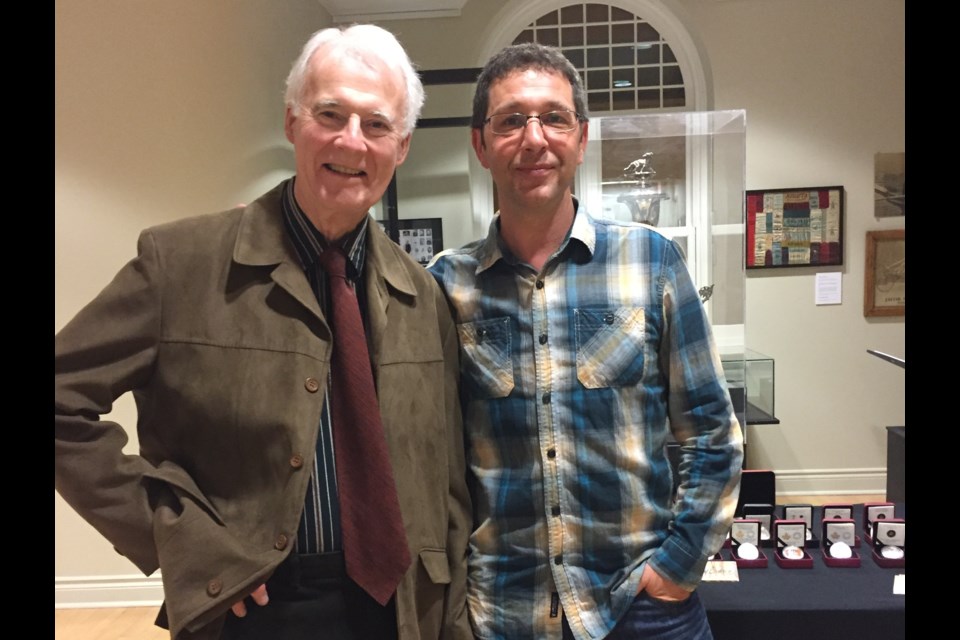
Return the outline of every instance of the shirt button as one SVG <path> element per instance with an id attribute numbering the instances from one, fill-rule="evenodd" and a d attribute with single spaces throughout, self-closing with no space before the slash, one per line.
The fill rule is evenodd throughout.
<path id="1" fill-rule="evenodd" d="M 554 448 L 550 448 L 549 450 L 548 448 L 547 454 L 548 458 L 553 459 L 556 457 L 556 452 Z"/>
<path id="2" fill-rule="evenodd" d="M 547 334 L 541 334 L 539 337 L 539 342 L 541 345 L 546 344 L 548 339 Z"/>
<path id="3" fill-rule="evenodd" d="M 541 280 L 537 280 L 535 285 L 537 289 L 543 289 L 544 285 L 544 282 Z"/>
<path id="4" fill-rule="evenodd" d="M 560 506 L 553 506 L 551 510 L 552 515 L 554 516 L 558 516 L 561 514 L 561 510 Z"/>
<path id="5" fill-rule="evenodd" d="M 222 590 L 222 581 L 219 579 L 214 579 L 209 581 L 206 589 L 208 596 L 214 597 L 220 594 Z"/>
<path id="6" fill-rule="evenodd" d="M 615 318 L 614 314 L 610 313 L 607 313 L 604 317 L 604 322 L 609 325 L 613 325 Z"/>
<path id="7" fill-rule="evenodd" d="M 283 550 L 287 546 L 288 542 L 288 537 L 284 534 L 280 534 L 277 538 L 274 546 L 278 550 Z"/>
<path id="8" fill-rule="evenodd" d="M 555 555 L 554 562 L 557 566 L 558 565 L 562 564 L 563 558 L 562 560 L 562 555 L 557 555 L 556 557 Z"/>
<path id="9" fill-rule="evenodd" d="M 289 463 L 291 467 L 295 469 L 299 469 L 303 466 L 304 462 L 303 457 L 299 454 L 295 454 L 290 458 Z"/>
<path id="10" fill-rule="evenodd" d="M 305 381 L 304 385 L 306 390 L 311 393 L 316 393 L 320 388 L 320 384 L 318 380 L 312 377 L 308 377 Z"/>
<path id="11" fill-rule="evenodd" d="M 488 329 L 482 329 L 482 328 L 477 330 L 476 335 L 477 343 L 479 344 L 483 342 L 488 333 Z"/>
<path id="12" fill-rule="evenodd" d="M 542 403 L 545 404 L 549 404 L 551 400 L 551 394 L 548 392 L 543 394 L 542 399 Z"/>

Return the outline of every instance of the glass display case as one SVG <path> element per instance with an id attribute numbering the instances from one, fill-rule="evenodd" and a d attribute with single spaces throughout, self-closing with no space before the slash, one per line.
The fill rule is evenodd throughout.
<path id="1" fill-rule="evenodd" d="M 725 366 L 731 366 L 731 396 L 742 423 L 746 425 L 747 399 L 752 397 L 745 371 L 745 269 L 744 265 L 745 119 L 744 110 L 681 112 L 590 117 L 589 141 L 575 187 L 577 196 L 593 216 L 648 224 L 675 241 L 684 253 L 688 267 L 710 319 Z"/>
<path id="2" fill-rule="evenodd" d="M 775 362 L 772 357 L 750 349 L 744 349 L 743 353 L 722 355 L 723 366 L 732 398 L 742 424 L 749 425 L 780 424 L 775 415 Z M 743 413 L 739 414 L 739 407 L 743 408 Z"/>

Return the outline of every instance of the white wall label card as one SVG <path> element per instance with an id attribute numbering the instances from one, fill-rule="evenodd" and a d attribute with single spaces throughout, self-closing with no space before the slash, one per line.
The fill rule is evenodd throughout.
<path id="1" fill-rule="evenodd" d="M 738 568 L 735 561 L 729 561 L 711 560 L 706 563 L 705 569 L 702 578 L 703 581 L 716 581 L 739 582 Z"/>
<path id="2" fill-rule="evenodd" d="M 842 293 L 841 272 L 828 272 L 826 273 L 817 273 L 815 283 L 815 304 L 820 305 L 841 304 Z"/>

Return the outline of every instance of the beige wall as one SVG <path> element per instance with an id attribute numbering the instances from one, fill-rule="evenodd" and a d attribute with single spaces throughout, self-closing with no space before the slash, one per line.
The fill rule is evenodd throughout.
<path id="1" fill-rule="evenodd" d="M 873 153 L 904 150 L 904 0 L 671 0 L 666 3 L 701 42 L 712 77 L 713 109 L 747 109 L 747 189 L 841 184 L 846 187 L 845 264 L 842 268 L 843 305 L 814 306 L 814 270 L 799 269 L 747 275 L 747 346 L 776 358 L 776 412 L 782 424 L 749 428 L 749 465 L 777 470 L 780 492 L 884 492 L 886 426 L 905 423 L 904 371 L 867 354 L 868 347 L 904 356 L 904 319 L 865 319 L 861 313 L 865 231 L 903 226 L 904 219 L 873 218 Z M 316 0 L 194 2 L 190 0 L 56 2 L 56 140 L 55 327 L 56 331 L 134 255 L 137 233 L 147 225 L 248 201 L 293 171 L 293 156 L 282 130 L 282 91 L 287 69 L 310 32 L 331 22 Z M 159 580 L 143 578 L 55 495 L 55 575 L 58 603 L 155 601 L 160 598 Z M 460 18 L 386 21 L 422 69 L 478 66 L 490 17 L 518 0 L 468 0 Z M 132 430 L 136 420 L 132 402 L 123 397 L 111 416 Z"/>

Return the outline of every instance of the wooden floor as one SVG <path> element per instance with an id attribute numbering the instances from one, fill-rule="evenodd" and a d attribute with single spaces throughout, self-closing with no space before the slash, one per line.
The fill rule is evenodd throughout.
<path id="1" fill-rule="evenodd" d="M 55 640 L 169 640 L 169 634 L 153 624 L 160 607 L 150 607 L 55 609 Z M 865 494 L 836 496 L 795 495 L 778 497 L 778 503 L 801 503 L 819 505 L 835 502 L 844 503 L 859 503 L 886 500 L 884 495 Z"/>

